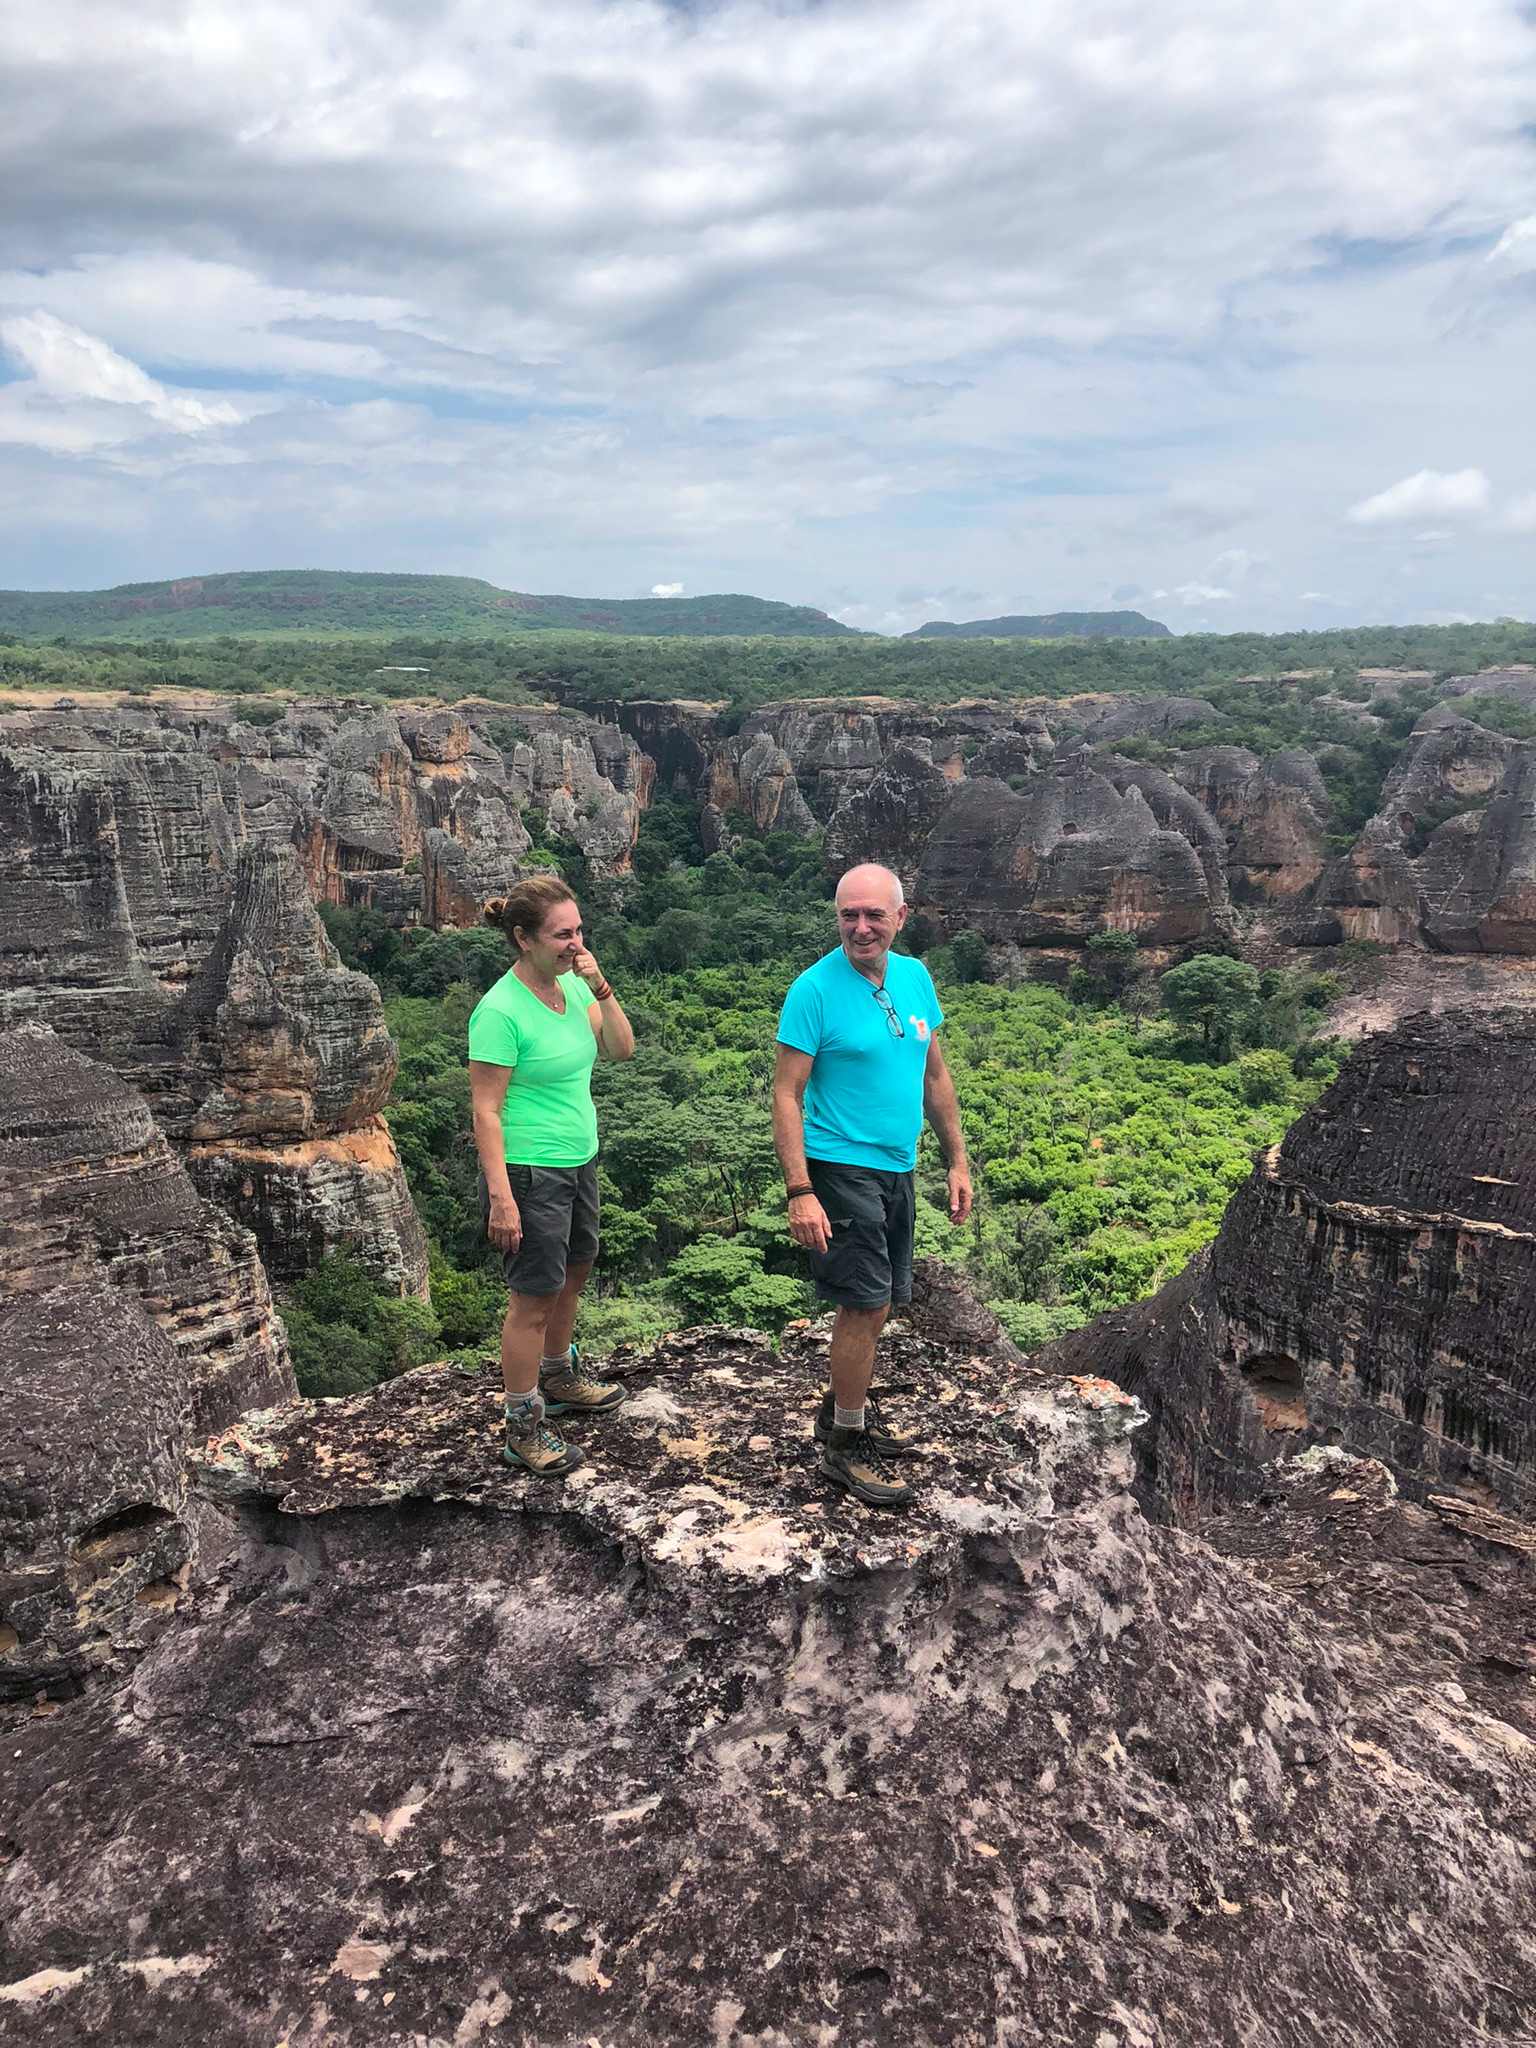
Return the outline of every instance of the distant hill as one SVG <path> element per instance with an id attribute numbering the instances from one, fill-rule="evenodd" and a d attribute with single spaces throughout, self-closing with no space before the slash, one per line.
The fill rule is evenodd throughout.
<path id="1" fill-rule="evenodd" d="M 1135 611 L 1109 611 L 1027 616 L 1014 615 L 962 623 L 930 621 L 904 637 L 957 638 L 1171 637 L 1170 628 Z"/>
<path id="2" fill-rule="evenodd" d="M 430 575 L 300 571 L 230 573 L 82 592 L 0 592 L 0 637 L 115 639 L 184 639 L 294 631 L 316 634 L 367 633 L 494 636 L 558 630 L 636 636 L 773 635 L 783 637 L 861 637 L 819 610 L 741 595 L 606 600 L 513 592 L 475 578 Z"/>

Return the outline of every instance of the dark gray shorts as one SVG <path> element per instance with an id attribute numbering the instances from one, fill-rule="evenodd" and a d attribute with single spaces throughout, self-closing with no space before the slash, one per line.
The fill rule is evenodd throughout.
<path id="1" fill-rule="evenodd" d="M 831 1225 L 831 1241 L 827 1254 L 809 1254 L 818 1296 L 839 1305 L 860 1308 L 907 1304 L 911 1300 L 915 1202 L 913 1173 L 884 1171 L 811 1159 L 807 1161 L 809 1177 Z"/>
<path id="2" fill-rule="evenodd" d="M 523 1235 L 517 1252 L 501 1252 L 504 1276 L 511 1291 L 533 1296 L 558 1294 L 564 1284 L 568 1264 L 595 1260 L 599 1244 L 599 1193 L 596 1161 L 577 1168 L 548 1167 L 507 1164 L 508 1179 L 523 1222 Z M 488 1185 L 483 1174 L 478 1181 L 482 1230 L 488 1229 L 490 1206 Z"/>

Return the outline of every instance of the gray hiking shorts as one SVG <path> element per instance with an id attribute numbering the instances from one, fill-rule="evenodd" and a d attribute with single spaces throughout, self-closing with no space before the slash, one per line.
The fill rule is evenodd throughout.
<path id="1" fill-rule="evenodd" d="M 596 1160 L 576 1168 L 507 1164 L 508 1179 L 522 1219 L 523 1233 L 518 1251 L 500 1253 L 505 1279 L 510 1290 L 533 1297 L 557 1294 L 564 1285 L 568 1265 L 588 1262 L 596 1258 L 599 1245 L 599 1196 Z M 482 1172 L 478 1183 L 482 1232 L 489 1228 L 490 1203 L 488 1185 Z"/>
<path id="2" fill-rule="evenodd" d="M 831 1233 L 827 1254 L 809 1254 L 818 1297 L 842 1306 L 861 1308 L 908 1304 L 911 1299 L 915 1208 L 914 1173 L 878 1170 L 811 1159 L 807 1161 L 809 1179 L 827 1215 Z"/>

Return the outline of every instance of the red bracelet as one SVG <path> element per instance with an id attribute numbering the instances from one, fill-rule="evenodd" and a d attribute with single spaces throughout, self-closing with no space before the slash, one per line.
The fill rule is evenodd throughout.
<path id="1" fill-rule="evenodd" d="M 593 998 L 600 1003 L 612 998 L 613 992 L 611 985 L 605 981 L 600 989 L 592 991 Z"/>

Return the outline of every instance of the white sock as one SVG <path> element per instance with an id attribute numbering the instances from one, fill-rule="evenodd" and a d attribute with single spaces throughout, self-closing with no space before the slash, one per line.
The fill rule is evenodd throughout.
<path id="1" fill-rule="evenodd" d="M 536 1389 L 525 1395 L 508 1397 L 505 1403 L 505 1416 L 509 1436 L 518 1439 L 523 1439 L 536 1435 L 545 1420 L 546 1405 L 543 1395 Z"/>
<path id="2" fill-rule="evenodd" d="M 834 1426 L 840 1428 L 865 1429 L 865 1408 L 862 1403 L 857 1409 L 846 1409 L 836 1404 L 834 1399 Z"/>
<path id="3" fill-rule="evenodd" d="M 544 1376 L 561 1371 L 569 1366 L 571 1358 L 570 1347 L 561 1353 L 553 1356 L 545 1355 L 540 1357 L 540 1374 Z"/>

